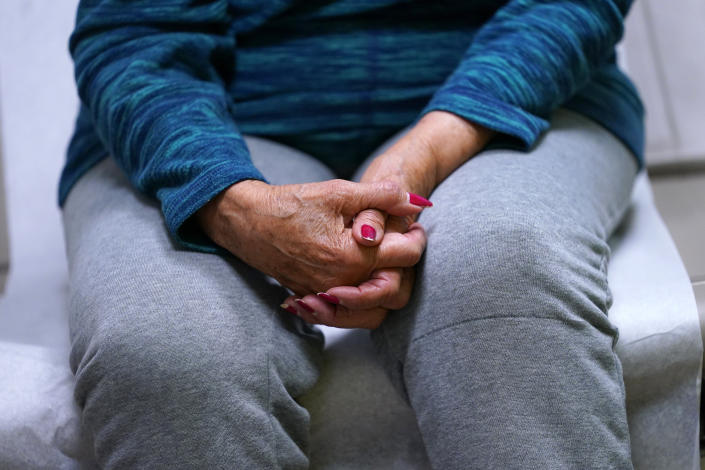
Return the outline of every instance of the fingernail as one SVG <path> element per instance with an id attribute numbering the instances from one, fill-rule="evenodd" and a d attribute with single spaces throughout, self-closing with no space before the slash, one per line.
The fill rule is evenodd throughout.
<path id="1" fill-rule="evenodd" d="M 376 230 L 372 226 L 365 224 L 361 226 L 361 234 L 363 239 L 371 241 L 374 241 L 376 237 Z"/>
<path id="2" fill-rule="evenodd" d="M 314 314 L 314 309 L 312 308 L 301 299 L 295 299 L 295 302 L 302 308 L 308 312 Z"/>
<path id="3" fill-rule="evenodd" d="M 411 204 L 423 207 L 429 207 L 433 206 L 433 203 L 425 198 L 413 193 L 408 193 L 409 195 L 409 201 Z"/>
<path id="4" fill-rule="evenodd" d="M 339 299 L 336 297 L 330 294 L 324 292 L 321 292 L 317 293 L 317 296 L 332 304 L 337 305 L 340 303 Z"/>
<path id="5" fill-rule="evenodd" d="M 293 307 L 285 303 L 284 303 L 280 305 L 281 308 L 289 312 L 298 316 L 298 314 L 297 310 Z"/>

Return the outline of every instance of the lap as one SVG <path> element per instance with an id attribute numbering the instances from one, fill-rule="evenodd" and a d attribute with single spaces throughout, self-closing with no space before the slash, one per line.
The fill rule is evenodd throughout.
<path id="1" fill-rule="evenodd" d="M 537 391 L 542 384 L 531 385 L 519 372 L 528 364 L 510 357 L 514 347 L 527 357 L 538 347 L 518 347 L 516 331 L 528 327 L 522 320 L 539 318 L 583 325 L 605 336 L 593 358 L 610 353 L 608 345 L 614 332 L 605 315 L 610 300 L 604 271 L 609 251 L 606 241 L 626 206 L 635 170 L 633 158 L 613 136 L 585 118 L 566 112 L 557 112 L 551 130 L 530 153 L 489 149 L 469 161 L 442 183 L 431 196 L 435 205 L 419 218 L 430 238 L 409 306 L 390 315 L 376 335 L 402 363 L 411 344 L 423 343 L 438 333 L 486 319 L 493 320 L 455 345 L 448 334 L 440 347 L 425 347 L 406 368 L 418 377 L 411 386 L 412 402 L 428 437 L 444 435 L 430 424 L 429 413 L 450 430 L 455 418 L 459 428 L 486 419 L 456 412 L 469 406 L 454 407 L 453 397 L 464 396 L 466 381 L 437 378 L 444 371 L 451 377 L 475 377 L 478 388 L 515 376 L 519 384 L 509 384 L 505 390 Z M 286 390 L 258 399 L 286 420 L 305 422 L 305 413 L 288 411 L 297 407 L 290 399 L 311 386 L 316 375 L 318 346 L 314 333 L 297 318 L 279 312 L 278 303 L 287 295 L 282 288 L 236 259 L 180 250 L 171 245 L 158 206 L 137 194 L 109 159 L 87 174 L 72 190 L 64 212 L 71 283 L 72 366 L 79 371 L 78 401 L 89 395 L 88 384 L 98 382 L 96 374 L 119 375 L 123 366 L 132 382 L 107 381 L 114 391 L 94 398 L 95 428 L 105 421 L 95 408 L 112 406 L 101 398 L 129 396 L 139 399 L 120 404 L 121 412 L 146 397 L 169 390 L 158 386 L 182 380 L 190 382 L 179 403 L 182 410 L 199 406 L 203 393 L 194 377 L 204 378 L 203 383 L 217 382 L 226 374 L 227 388 L 239 402 L 243 397 L 239 389 L 254 381 L 261 391 L 270 388 L 272 359 Z M 270 142 L 248 139 L 256 165 L 273 184 L 331 179 L 333 175 L 313 159 Z M 554 350 L 572 339 L 534 325 L 533 337 Z M 493 388 L 486 396 L 478 394 L 478 402 L 511 403 Z M 214 397 L 208 415 L 223 405 L 216 386 L 207 391 Z M 425 404 L 448 403 L 448 409 L 426 413 Z M 119 369 L 108 373 L 96 358 L 106 358 Z M 499 360 L 516 361 L 512 375 L 498 368 L 507 366 Z M 477 410 L 497 418 L 496 410 L 478 405 Z M 550 354 L 543 351 L 534 362 L 548 361 Z M 571 396 L 575 384 L 565 382 L 566 395 Z M 567 350 L 557 361 L 570 360 L 573 352 Z M 584 374 L 580 383 L 597 384 Z M 495 335 L 482 335 L 482 329 L 494 329 Z M 611 365 L 611 377 L 616 379 L 618 367 Z M 143 389 L 133 381 L 145 376 Z M 521 413 L 531 397 L 517 405 Z M 525 429 L 531 430 L 535 421 L 526 420 Z M 256 433 L 267 430 L 265 418 Z M 94 377 L 82 381 L 81 372 Z M 604 400 L 615 401 L 615 392 Z M 232 370 L 248 372 L 239 377 Z M 495 321 L 512 316 L 512 321 Z"/>
<path id="2" fill-rule="evenodd" d="M 570 280 L 605 313 L 610 304 L 605 272 L 609 250 L 606 240 L 626 207 L 635 171 L 634 159 L 619 141 L 600 126 L 572 112 L 558 111 L 551 129 L 532 151 L 487 150 L 471 159 L 447 178 L 431 195 L 435 205 L 419 217 L 430 235 L 426 254 L 419 267 L 415 292 L 408 307 L 391 315 L 384 328 L 401 346 L 434 330 L 481 316 L 495 302 L 506 312 L 525 310 L 526 297 L 513 294 L 541 283 L 541 288 L 560 292 Z M 115 330 L 139 337 L 157 328 L 182 341 L 210 336 L 225 342 L 223 331 L 245 336 L 241 343 L 248 344 L 270 331 L 262 325 L 279 318 L 278 305 L 285 291 L 236 259 L 178 250 L 170 242 L 156 203 L 138 195 L 109 159 L 90 171 L 73 190 L 66 204 L 65 221 L 72 285 L 72 335 L 86 344 L 94 334 L 114 335 Z M 335 177 L 326 167 L 302 153 L 263 139 L 247 138 L 255 164 L 273 184 L 322 180 Z M 445 315 L 423 315 L 432 306 L 445 309 Z M 595 323 L 604 321 L 598 313 Z M 415 320 L 420 313 L 425 321 Z"/>

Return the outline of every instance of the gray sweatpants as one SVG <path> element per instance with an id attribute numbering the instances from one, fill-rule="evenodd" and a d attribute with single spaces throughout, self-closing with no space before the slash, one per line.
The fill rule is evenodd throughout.
<path id="1" fill-rule="evenodd" d="M 610 251 L 606 241 L 627 206 L 637 165 L 625 147 L 603 128 L 572 112 L 556 112 L 551 129 L 530 153 L 490 149 L 469 160 L 432 193 L 433 206 L 419 217 L 428 234 L 428 248 L 418 268 L 415 290 L 408 307 L 392 313 L 372 336 L 390 376 L 414 409 L 430 462 L 438 469 L 539 468 L 544 469 L 631 468 L 622 370 L 614 349 L 617 332 L 606 316 L 612 300 L 605 275 Z M 71 364 L 77 378 L 75 396 L 82 409 L 83 424 L 93 438 L 97 462 L 104 468 L 185 468 L 306 469 L 309 414 L 296 400 L 315 383 L 321 362 L 321 335 L 278 307 L 287 292 L 238 260 L 177 249 L 168 237 L 157 203 L 136 193 L 112 161 L 106 159 L 83 177 L 68 196 L 64 216 L 71 284 Z M 256 166 L 275 184 L 324 180 L 335 176 L 310 156 L 262 139 L 247 140 Z"/>

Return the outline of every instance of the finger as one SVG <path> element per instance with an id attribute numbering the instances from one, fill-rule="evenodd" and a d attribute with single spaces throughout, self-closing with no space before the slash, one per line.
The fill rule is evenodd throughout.
<path id="1" fill-rule="evenodd" d="M 289 296 L 280 306 L 281 308 L 294 315 L 298 316 L 308 323 L 314 324 L 319 323 L 316 315 L 314 315 L 314 309 L 312 308 L 306 303 L 297 302 L 301 298 L 294 296 Z"/>
<path id="2" fill-rule="evenodd" d="M 376 268 L 399 267 L 411 267 L 418 263 L 422 255 L 426 245 L 426 235 L 422 226 L 418 223 L 414 223 L 409 226 L 409 230 L 404 233 L 390 232 L 386 233 L 379 246 L 376 258 Z"/>
<path id="3" fill-rule="evenodd" d="M 414 216 L 399 217 L 397 216 L 387 216 L 385 224 L 385 234 L 392 232 L 406 233 L 411 225 L 414 221 L 412 220 Z"/>
<path id="4" fill-rule="evenodd" d="M 414 286 L 416 268 L 404 268 L 402 275 L 401 284 L 396 296 L 392 297 L 386 306 L 388 309 L 397 310 L 403 308 L 409 303 Z"/>
<path id="5" fill-rule="evenodd" d="M 424 207 L 430 207 L 433 203 L 417 195 L 406 192 L 397 184 L 391 181 L 382 181 L 371 183 L 354 183 L 348 182 L 339 184 L 336 189 L 343 198 L 342 203 L 342 209 L 344 214 L 353 216 L 366 209 L 373 208 L 382 210 L 392 215 L 403 216 L 421 213 Z"/>
<path id="6" fill-rule="evenodd" d="M 309 294 L 300 299 L 297 303 L 305 305 L 312 309 L 311 314 L 317 319 L 318 323 L 325 324 L 330 324 L 336 318 L 336 305 L 330 303 L 317 295 Z"/>
<path id="7" fill-rule="evenodd" d="M 282 308 L 303 318 L 310 323 L 328 324 L 334 320 L 336 315 L 336 306 L 315 295 L 310 294 L 302 297 L 291 296 L 284 301 Z"/>
<path id="8" fill-rule="evenodd" d="M 376 209 L 367 209 L 356 215 L 354 220 L 352 232 L 355 239 L 359 244 L 367 246 L 377 246 L 383 238 L 384 234 L 386 218 L 386 214 Z"/>
<path id="9" fill-rule="evenodd" d="M 329 289 L 326 293 L 335 297 L 339 300 L 339 304 L 351 310 L 359 310 L 372 309 L 378 307 L 386 307 L 390 300 L 397 296 L 402 280 L 402 270 L 397 268 L 379 269 L 372 273 L 371 278 L 358 286 L 342 286 Z"/>
<path id="10" fill-rule="evenodd" d="M 308 323 L 313 324 L 319 324 L 341 328 L 361 328 L 372 329 L 379 326 L 386 315 L 386 309 L 380 308 L 376 308 L 367 310 L 353 311 L 339 305 L 326 304 L 323 300 L 312 295 L 308 295 L 301 298 L 290 296 L 280 306 L 290 313 L 298 316 Z"/>

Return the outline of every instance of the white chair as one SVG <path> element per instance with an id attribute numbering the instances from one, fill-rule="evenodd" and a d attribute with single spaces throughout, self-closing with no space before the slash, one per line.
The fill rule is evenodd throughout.
<path id="1" fill-rule="evenodd" d="M 613 250 L 609 271 L 609 282 L 613 292 L 614 304 L 609 314 L 619 329 L 618 353 L 623 363 L 633 457 L 636 469 L 699 469 L 698 418 L 702 347 L 697 311 L 689 280 L 673 243 L 655 208 L 646 175 L 641 173 L 633 194 L 632 206 L 610 244 Z M 319 384 L 302 400 L 312 414 L 312 469 L 429 469 L 412 412 L 392 387 L 375 358 L 367 331 L 324 328 L 326 337 L 325 365 Z M 90 447 L 81 435 L 78 410 L 72 399 L 73 378 L 67 363 L 68 350 L 4 342 L 0 344 L 0 468 L 15 469 L 44 468 L 79 468 L 82 461 L 89 469 L 91 464 Z M 367 444 L 381 441 L 387 443 L 385 455 L 374 455 L 365 451 Z"/>

